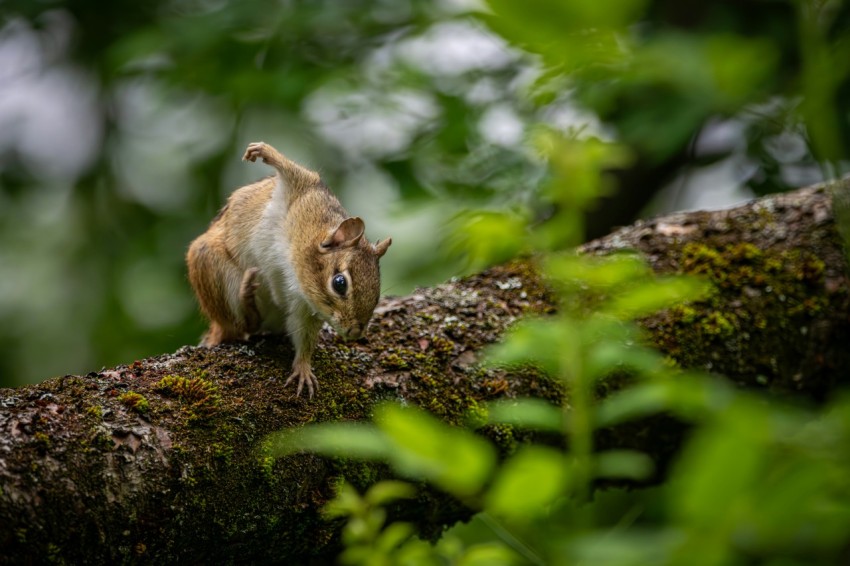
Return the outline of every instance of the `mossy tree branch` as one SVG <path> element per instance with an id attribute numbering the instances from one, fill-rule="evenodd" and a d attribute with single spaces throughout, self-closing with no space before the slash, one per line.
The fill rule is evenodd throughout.
<path id="1" fill-rule="evenodd" d="M 209 350 L 185 347 L 177 352 L 82 376 L 63 376 L 30 387 L 0 390 L 0 542 L 6 561 L 129 562 L 249 562 L 320 563 L 335 551 L 339 524 L 322 520 L 317 511 L 328 500 L 341 476 L 361 487 L 389 474 L 384 466 L 330 461 L 306 454 L 275 461 L 263 449 L 266 434 L 313 421 L 367 419 L 375 402 L 393 398 L 415 403 L 450 422 L 460 422 L 467 408 L 499 397 L 532 396 L 560 402 L 561 388 L 535 371 L 482 370 L 476 363 L 484 346 L 498 340 L 505 328 L 521 316 L 550 313 L 557 307 L 529 261 L 517 261 L 456 282 L 381 301 L 368 338 L 349 344 L 324 331 L 314 364 L 321 388 L 315 400 L 297 399 L 282 385 L 293 355 L 286 341 L 271 337 Z M 743 385 L 819 401 L 850 376 L 850 301 L 846 260 L 834 219 L 829 187 L 820 186 L 757 201 L 729 211 L 679 214 L 630 226 L 584 246 L 586 253 L 602 254 L 625 248 L 639 250 L 657 271 L 700 273 L 714 280 L 718 291 L 708 300 L 659 314 L 643 322 L 652 340 L 683 365 L 718 372 Z M 610 446 L 638 446 L 662 463 L 675 448 L 675 423 L 638 424 L 600 434 L 600 442 Z M 417 523 L 426 537 L 470 513 L 447 497 L 424 489 L 418 499 L 398 508 L 398 513 Z M 523 440 L 517 436 L 496 439 L 505 445 Z"/>

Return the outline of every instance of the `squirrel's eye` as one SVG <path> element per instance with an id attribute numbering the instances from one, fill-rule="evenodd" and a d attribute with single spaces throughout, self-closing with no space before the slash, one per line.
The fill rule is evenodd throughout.
<path id="1" fill-rule="evenodd" d="M 331 283 L 334 291 L 341 296 L 345 295 L 347 288 L 347 282 L 343 274 L 336 274 L 332 279 Z"/>

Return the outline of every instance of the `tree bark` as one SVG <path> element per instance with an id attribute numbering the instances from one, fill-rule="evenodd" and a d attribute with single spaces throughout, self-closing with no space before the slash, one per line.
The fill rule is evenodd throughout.
<path id="1" fill-rule="evenodd" d="M 561 402 L 562 387 L 534 370 L 484 370 L 476 363 L 486 345 L 494 343 L 517 318 L 554 312 L 557 305 L 535 270 L 533 260 L 526 259 L 379 304 L 368 337 L 348 344 L 324 329 L 314 364 L 320 388 L 315 400 L 296 398 L 282 385 L 293 357 L 287 340 L 270 336 L 210 349 L 184 347 L 176 352 L 95 373 L 50 379 L 38 385 L 0 391 L 0 562 L 136 563 L 191 562 L 326 563 L 338 548 L 339 523 L 325 521 L 318 513 L 341 477 L 362 487 L 390 473 L 381 465 L 334 461 L 307 454 L 273 460 L 263 448 L 267 434 L 311 422 L 368 419 L 374 402 L 391 399 L 414 403 L 451 422 L 460 422 L 469 406 L 502 397 L 531 396 Z M 710 278 L 718 289 L 709 299 L 662 313 L 642 321 L 650 340 L 683 366 L 708 369 L 745 386 L 820 402 L 850 377 L 850 301 L 845 253 L 833 214 L 832 190 L 848 190 L 847 182 L 762 199 L 731 210 L 678 214 L 632 225 L 582 247 L 590 255 L 635 248 L 660 272 L 691 272 Z M 452 499 L 424 488 L 419 498 L 398 509 L 428 537 L 471 512 Z M 638 447 L 663 462 L 677 445 L 659 426 L 643 422 L 599 434 L 602 445 Z"/>

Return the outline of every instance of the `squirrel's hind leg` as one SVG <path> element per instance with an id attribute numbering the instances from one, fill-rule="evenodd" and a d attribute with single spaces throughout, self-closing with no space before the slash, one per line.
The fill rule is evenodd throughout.
<path id="1" fill-rule="evenodd" d="M 253 288 L 254 276 L 248 277 L 228 256 L 217 242 L 201 236 L 192 243 L 187 254 L 187 260 L 189 279 L 198 299 L 201 309 L 210 321 L 210 328 L 202 340 L 200 345 L 210 347 L 221 343 L 245 339 L 250 330 L 248 326 L 259 325 L 259 318 L 253 298 Z M 250 300 L 246 301 L 242 295 L 250 295 Z M 245 305 L 249 307 L 250 313 L 245 312 Z"/>

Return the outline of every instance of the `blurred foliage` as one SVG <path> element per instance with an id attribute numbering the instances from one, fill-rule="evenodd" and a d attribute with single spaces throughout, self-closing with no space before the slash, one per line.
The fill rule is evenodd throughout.
<path id="1" fill-rule="evenodd" d="M 203 231 L 230 191 L 270 171 L 238 161 L 246 143 L 262 139 L 321 172 L 352 213 L 366 217 L 369 238 L 394 237 L 393 254 L 384 263 L 384 291 L 403 294 L 415 284 L 432 284 L 458 272 L 458 264 L 436 256 L 442 221 L 464 203 L 521 198 L 539 166 L 515 142 L 531 106 L 519 102 L 520 55 L 464 16 L 454 5 L 398 1 L 309 2 L 214 2 L 177 0 L 103 5 L 89 1 L 5 2 L 0 6 L 0 265 L 0 386 L 36 380 L 61 372 L 84 372 L 197 342 L 204 328 L 185 277 L 183 255 L 191 239 Z"/>
<path id="2" fill-rule="evenodd" d="M 607 3 L 530 0 L 521 4 L 492 0 L 480 18 L 515 45 L 540 56 L 540 71 L 528 91 L 538 104 L 567 91 L 615 130 L 590 133 L 536 125 L 528 140 L 548 165 L 532 197 L 512 206 L 475 209 L 456 216 L 453 243 L 474 269 L 521 251 L 537 250 L 544 273 L 560 297 L 557 315 L 519 322 L 488 355 L 489 364 L 534 364 L 566 385 L 568 400 L 562 408 L 536 400 L 507 400 L 473 412 L 470 428 L 450 426 L 417 408 L 386 404 L 376 407 L 374 424 L 316 424 L 277 433 L 271 442 L 278 456 L 306 450 L 333 456 L 364 457 L 388 462 L 400 476 L 436 485 L 479 513 L 470 525 L 452 529 L 433 547 L 424 546 L 407 523 L 389 523 L 374 493 L 408 494 L 397 483 L 376 485 L 361 496 L 345 484 L 329 508 L 347 519 L 344 564 L 466 564 L 486 550 L 490 564 L 720 565 L 749 564 L 846 564 L 850 519 L 847 443 L 850 439 L 850 406 L 845 394 L 820 410 L 802 409 L 735 389 L 721 379 L 680 370 L 646 345 L 635 319 L 711 292 L 704 282 L 682 277 L 658 277 L 635 256 L 583 257 L 570 250 L 582 240 L 588 210 L 611 191 L 620 170 L 648 159 L 661 163 L 686 147 L 696 157 L 700 132 L 708 121 L 734 116 L 744 139 L 765 141 L 758 128 L 775 128 L 775 135 L 803 135 L 805 150 L 797 156 L 821 167 L 826 177 L 845 169 L 846 112 L 838 92 L 847 79 L 846 40 L 835 25 L 847 18 L 842 4 L 831 2 L 705 4 L 682 13 L 667 5 L 621 0 Z M 694 427 L 667 478 L 653 489 L 592 493 L 599 480 L 622 478 L 641 481 L 654 473 L 650 457 L 635 451 L 595 449 L 595 430 L 657 413 L 673 414 Z M 483 423 L 562 434 L 566 451 L 545 445 L 523 445 L 498 461 L 495 449 L 473 431 Z M 600 400 L 595 395 L 605 378 L 626 372 L 634 383 Z M 689 25 L 677 30 L 658 15 L 681 16 Z M 768 164 L 756 180 L 762 189 L 770 174 L 783 174 Z M 795 30 L 793 45 L 773 34 Z M 764 9 L 764 19 L 750 20 L 750 10 Z"/>
<path id="3" fill-rule="evenodd" d="M 269 172 L 237 161 L 246 142 L 263 139 L 320 171 L 353 213 L 367 218 L 370 238 L 392 235 L 395 243 L 384 264 L 386 291 L 396 293 L 530 250 L 542 250 L 546 273 L 562 296 L 558 316 L 521 323 L 489 357 L 495 363 L 535 362 L 570 387 L 569 410 L 524 399 L 488 407 L 488 422 L 557 432 L 568 440 L 569 451 L 527 445 L 498 464 L 495 448 L 470 430 L 447 426 L 420 410 L 387 404 L 376 410 L 375 424 L 330 424 L 284 432 L 276 438 L 280 455 L 302 449 L 389 461 L 401 475 L 432 483 L 480 511 L 472 525 L 452 529 L 435 547 L 419 541 L 409 524 L 387 523 L 385 505 L 412 492 L 402 483 L 377 484 L 362 495 L 343 485 L 327 514 L 346 519 L 344 564 L 836 564 L 846 562 L 850 514 L 848 459 L 850 400 L 842 396 L 820 411 L 786 407 L 671 368 L 659 354 L 645 348 L 633 318 L 705 292 L 694 280 L 656 279 L 635 257 L 578 258 L 569 250 L 584 238 L 629 221 L 667 192 L 721 166 L 732 172 L 733 183 L 762 194 L 844 174 L 850 145 L 850 7 L 838 0 L 748 0 L 693 3 L 653 0 L 487 2 L 391 0 L 312 1 L 155 0 L 148 2 L 73 0 L 7 0 L 0 7 L 0 384 L 12 384 L 119 363 L 194 342 L 203 329 L 184 276 L 183 252 L 234 188 Z M 594 429 L 665 410 L 694 424 L 694 433 L 666 482 L 651 490 L 590 493 L 599 478 L 643 478 L 652 472 L 650 459 L 637 452 L 593 450 Z M 633 374 L 637 384 L 597 403 L 593 387 L 613 371 Z"/>
<path id="4" fill-rule="evenodd" d="M 629 565 L 844 564 L 850 527 L 850 453 L 844 448 L 850 439 L 850 398 L 840 397 L 821 411 L 799 409 L 737 389 L 720 379 L 681 370 L 648 346 L 634 320 L 712 291 L 705 282 L 685 277 L 656 276 L 638 257 L 626 254 L 598 258 L 561 251 L 543 252 L 543 272 L 561 296 L 557 314 L 519 322 L 487 356 L 488 363 L 500 365 L 534 364 L 566 385 L 567 401 L 562 408 L 532 398 L 505 400 L 472 411 L 469 429 L 449 425 L 420 409 L 386 403 L 375 408 L 374 423 L 324 423 L 286 430 L 274 435 L 269 445 L 277 456 L 306 450 L 332 456 L 356 457 L 387 461 L 400 476 L 433 484 L 479 513 L 470 525 L 451 529 L 434 547 L 423 543 L 409 524 L 390 522 L 377 494 L 411 497 L 398 482 L 377 483 L 363 497 L 345 483 L 328 509 L 333 516 L 346 518 L 342 564 L 477 564 L 477 557 L 486 552 L 486 564 L 577 564 Z M 592 492 L 599 480 L 624 479 L 640 481 L 652 477 L 654 463 L 647 455 L 631 450 L 599 450 L 594 447 L 594 431 L 658 413 L 673 415 L 694 426 L 666 481 L 653 489 Z M 472 429 L 485 424 L 562 434 L 567 451 L 548 445 L 519 445 L 497 460 L 496 449 Z M 550 199 L 557 202 L 561 191 L 572 191 L 572 172 L 553 158 Z M 633 382 L 608 397 L 595 398 L 606 378 L 626 372 Z M 604 160 L 584 160 L 584 167 L 598 167 L 586 194 L 600 194 Z M 563 224 L 556 218 L 529 228 L 531 242 L 552 223 Z M 551 145 L 553 156 L 572 151 L 576 142 Z M 605 152 L 606 144 L 588 140 L 593 152 Z"/>
<path id="5" fill-rule="evenodd" d="M 7 1 L 0 4 L 0 271 L 0 386 L 32 381 L 58 373 L 82 372 L 195 343 L 204 328 L 185 279 L 182 254 L 234 188 L 269 172 L 237 160 L 246 142 L 262 139 L 321 172 L 352 213 L 364 216 L 371 239 L 393 235 L 395 244 L 383 267 L 385 292 L 399 293 L 537 246 L 562 248 L 581 234 L 598 235 L 623 224 L 703 171 L 727 167 L 735 184 L 763 194 L 840 174 L 848 169 L 848 8 L 839 1 L 705 2 L 695 6 L 660 0 L 491 2 L 485 9 L 475 1 L 362 0 L 266 3 L 255 0 L 157 0 L 141 3 L 81 0 Z M 538 197 L 547 190 L 546 141 L 552 134 L 567 141 L 594 138 L 616 142 L 621 151 L 606 155 L 609 193 L 580 218 L 573 206 L 583 181 L 560 203 Z M 522 240 L 524 224 L 559 217 L 573 232 L 538 232 L 534 242 Z M 579 165 L 593 156 L 572 155 Z M 516 237 L 498 238 L 500 227 Z M 575 150 L 596 151 L 582 142 Z"/>
<path id="6" fill-rule="evenodd" d="M 600 425 L 665 410 L 691 421 L 697 427 L 665 483 L 640 490 L 608 489 L 587 498 L 585 481 L 600 478 L 646 478 L 651 472 L 651 460 L 638 452 L 614 451 L 589 454 L 587 470 L 575 448 L 569 454 L 544 446 L 523 446 L 496 467 L 489 458 L 486 476 L 460 465 L 447 466 L 439 450 L 423 455 L 414 442 L 419 434 L 389 433 L 390 427 L 379 419 L 371 437 L 384 445 L 383 457 L 409 478 L 430 480 L 479 512 L 470 524 L 451 528 L 434 547 L 422 542 L 407 523 L 387 523 L 384 501 L 376 502 L 378 492 L 407 495 L 412 488 L 393 482 L 375 484 L 363 498 L 345 483 L 327 512 L 348 518 L 344 539 L 347 549 L 339 559 L 346 564 L 597 564 L 614 566 L 776 564 L 836 565 L 845 563 L 850 525 L 850 485 L 846 445 L 850 438 L 850 398 L 841 397 L 818 413 L 766 402 L 751 394 L 734 390 L 712 377 L 647 375 L 647 381 L 621 394 L 628 399 L 611 398 L 613 410 L 600 406 L 610 417 L 596 422 Z M 320 441 L 308 449 L 333 456 L 352 455 L 346 444 L 363 439 L 317 425 L 277 438 L 279 455 L 307 447 L 306 438 Z M 385 406 L 381 410 L 395 412 L 395 423 L 406 423 L 405 432 L 427 420 L 429 444 L 447 447 L 460 440 L 477 444 L 483 441 L 472 432 L 442 424 L 416 409 Z M 518 400 L 511 404 L 516 415 L 532 414 L 542 408 L 533 402 Z M 536 420 L 509 419 L 513 426 L 537 426 Z M 564 428 L 575 447 L 575 426 Z M 431 471 L 435 469 L 444 470 L 438 481 Z M 485 552 L 489 562 L 474 559 Z M 401 462 L 418 461 L 413 467 Z"/>
<path id="7" fill-rule="evenodd" d="M 595 525 L 588 506 L 574 507 L 590 500 L 592 484 L 600 477 L 644 479 L 652 472 L 652 461 L 644 455 L 627 451 L 593 452 L 593 435 L 599 411 L 593 393 L 599 381 L 614 372 L 627 371 L 652 378 L 652 383 L 681 383 L 687 378 L 673 371 L 660 355 L 644 346 L 637 326 L 629 321 L 707 292 L 703 282 L 683 277 L 660 279 L 634 255 L 619 255 L 603 258 L 580 256 L 568 251 L 551 251 L 544 255 L 543 273 L 561 294 L 559 313 L 549 317 L 522 321 L 488 355 L 489 363 L 503 365 L 535 364 L 548 374 L 565 381 L 570 401 L 562 408 L 531 400 L 495 405 L 486 418 L 492 423 L 557 431 L 568 439 L 569 453 L 547 446 L 524 446 L 499 464 L 495 447 L 470 430 L 449 426 L 421 409 L 388 403 L 375 408 L 373 424 L 327 423 L 286 430 L 276 435 L 269 445 L 277 456 L 304 450 L 335 456 L 361 457 L 386 461 L 402 476 L 428 481 L 496 521 L 511 540 L 525 542 L 504 545 L 504 536 L 490 535 L 485 547 L 501 550 L 494 563 L 552 563 L 565 541 L 575 536 L 575 526 L 588 529 Z M 547 141 L 551 169 L 542 198 L 546 204 L 570 203 L 568 217 L 556 214 L 544 222 L 528 227 L 529 241 L 552 244 L 555 249 L 581 241 L 575 226 L 581 222 L 576 214 L 588 206 L 604 187 L 603 170 L 622 149 L 593 139 L 582 142 L 550 134 Z M 349 521 L 346 530 L 364 532 L 361 522 L 372 525 L 367 543 L 346 539 L 347 548 L 340 559 L 356 564 L 428 564 L 444 556 L 441 544 L 425 555 L 409 561 L 408 552 L 423 553 L 422 544 L 407 525 L 393 523 L 384 526 L 384 511 L 370 510 L 380 518 L 367 522 L 361 514 L 369 494 L 361 501 L 349 486 L 343 485 L 332 509 L 344 509 Z M 647 404 L 624 403 L 615 397 L 611 405 L 601 402 L 607 423 L 616 423 L 648 408 Z M 449 562 L 464 563 L 481 548 L 479 544 L 466 545 L 461 537 L 462 552 Z M 566 504 L 574 508 L 571 522 L 554 524 L 551 520 Z M 490 236 L 490 229 L 472 223 L 473 241 Z M 553 545 L 532 537 L 544 524 Z"/>

